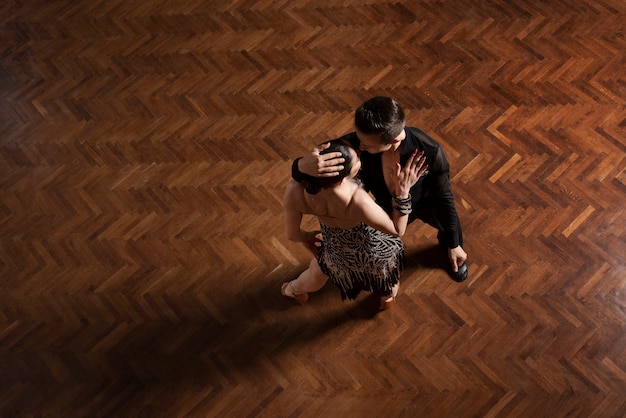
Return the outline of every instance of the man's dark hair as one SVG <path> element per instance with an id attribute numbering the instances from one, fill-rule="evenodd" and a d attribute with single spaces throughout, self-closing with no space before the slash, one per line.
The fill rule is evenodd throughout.
<path id="1" fill-rule="evenodd" d="M 355 112 L 355 125 L 357 130 L 365 134 L 376 134 L 380 136 L 382 140 L 388 143 L 394 139 L 401 133 L 405 126 L 405 115 L 403 110 L 397 101 L 388 97 L 378 96 L 370 99 L 361 105 Z"/>
<path id="2" fill-rule="evenodd" d="M 301 183 L 305 189 L 306 192 L 310 194 L 317 194 L 322 189 L 330 187 L 340 182 L 349 175 L 354 164 L 354 154 L 349 151 L 354 149 L 350 143 L 344 140 L 332 140 L 328 148 L 320 152 L 320 154 L 325 154 L 333 152 L 340 152 L 345 161 L 343 164 L 343 169 L 339 171 L 337 176 L 329 177 L 320 177 L 306 176 L 307 178 L 301 181 Z"/>

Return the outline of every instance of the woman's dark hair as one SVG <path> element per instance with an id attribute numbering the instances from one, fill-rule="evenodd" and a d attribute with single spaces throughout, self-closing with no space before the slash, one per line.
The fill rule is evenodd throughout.
<path id="1" fill-rule="evenodd" d="M 328 148 L 320 152 L 320 154 L 325 154 L 333 152 L 340 152 L 345 161 L 343 164 L 343 169 L 339 171 L 337 176 L 329 177 L 322 177 L 306 176 L 307 178 L 301 181 L 301 183 L 305 189 L 306 192 L 310 194 L 317 194 L 322 189 L 330 187 L 340 182 L 349 175 L 352 170 L 354 163 L 354 159 L 355 153 L 349 152 L 354 149 L 349 142 L 342 140 L 332 140 Z"/>
<path id="2" fill-rule="evenodd" d="M 405 115 L 403 110 L 397 101 L 388 97 L 378 96 L 370 99 L 361 105 L 355 112 L 355 125 L 357 130 L 365 134 L 378 134 L 385 143 L 389 143 L 401 133 L 405 126 Z"/>

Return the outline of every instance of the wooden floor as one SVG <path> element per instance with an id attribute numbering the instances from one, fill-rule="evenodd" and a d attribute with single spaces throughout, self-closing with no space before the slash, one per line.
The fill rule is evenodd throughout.
<path id="1" fill-rule="evenodd" d="M 192 0 L 6 1 L 0 4 L 0 417 L 620 417 L 626 415 L 626 3 L 622 0 L 433 1 L 235 0 L 225 2 Z M 466 238 L 471 277 L 460 285 L 447 276 L 434 229 L 413 223 L 405 239 L 408 263 L 395 309 L 374 315 L 368 295 L 345 303 L 330 283 L 302 307 L 280 297 L 279 284 L 298 275 L 310 260 L 303 247 L 285 240 L 281 198 L 292 160 L 320 142 L 351 131 L 354 108 L 373 95 L 392 95 L 404 105 L 410 125 L 422 128 L 441 143 L 451 162 L 453 187 Z"/>

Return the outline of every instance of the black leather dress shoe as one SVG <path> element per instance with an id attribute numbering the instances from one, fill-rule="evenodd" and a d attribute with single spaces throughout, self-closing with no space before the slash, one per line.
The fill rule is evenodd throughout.
<path id="1" fill-rule="evenodd" d="M 467 279 L 468 275 L 468 271 L 467 262 L 465 262 L 458 268 L 457 272 L 451 272 L 452 274 L 452 278 L 457 282 L 462 282 Z"/>

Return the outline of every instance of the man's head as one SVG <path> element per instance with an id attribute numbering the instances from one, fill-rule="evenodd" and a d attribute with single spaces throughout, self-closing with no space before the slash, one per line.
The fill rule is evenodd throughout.
<path id="1" fill-rule="evenodd" d="M 356 132 L 361 144 L 361 149 L 370 153 L 375 153 L 382 152 L 390 148 L 393 144 L 402 135 L 405 125 L 405 114 L 398 102 L 391 98 L 379 96 L 370 99 L 361 105 L 355 112 L 355 122 Z"/>

